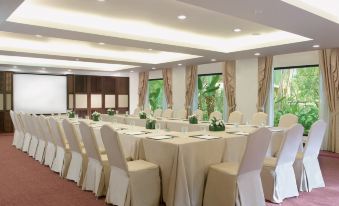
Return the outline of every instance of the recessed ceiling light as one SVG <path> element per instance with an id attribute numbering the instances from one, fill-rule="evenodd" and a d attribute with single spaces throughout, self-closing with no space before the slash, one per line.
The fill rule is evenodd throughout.
<path id="1" fill-rule="evenodd" d="M 154 50 L 150 48 L 147 50 L 151 51 Z"/>
<path id="2" fill-rule="evenodd" d="M 260 56 L 261 54 L 257 52 L 258 53 L 254 53 L 255 56 Z"/>
<path id="3" fill-rule="evenodd" d="M 16 69 L 18 67 L 15 65 L 12 67 Z"/>
<path id="4" fill-rule="evenodd" d="M 180 64 L 179 62 L 178 66 L 182 66 L 181 62 Z"/>
<path id="5" fill-rule="evenodd" d="M 105 45 L 105 43 L 104 42 L 100 42 L 97 44 L 101 45 Z"/>
<path id="6" fill-rule="evenodd" d="M 132 71 L 134 70 L 130 71 L 132 73 L 135 71 Z"/>
<path id="7" fill-rule="evenodd" d="M 157 68 L 153 67 L 152 66 L 152 70 L 155 70 Z"/>
<path id="8" fill-rule="evenodd" d="M 184 15 L 180 15 L 176 17 L 181 20 L 185 20 L 187 17 Z"/>
<path id="9" fill-rule="evenodd" d="M 42 38 L 42 35 L 36 34 L 35 36 L 38 38 Z"/>
<path id="10" fill-rule="evenodd" d="M 321 46 L 319 45 L 314 45 L 311 47 L 315 48 L 319 48 Z"/>
<path id="11" fill-rule="evenodd" d="M 236 28 L 232 31 L 236 32 L 240 32 L 243 31 L 239 28 Z"/>
<path id="12" fill-rule="evenodd" d="M 76 58 L 75 61 L 79 61 L 79 58 Z"/>
<path id="13" fill-rule="evenodd" d="M 96 0 L 99 2 L 105 2 L 107 0 Z"/>
<path id="14" fill-rule="evenodd" d="M 215 59 L 211 59 L 212 62 L 215 62 L 217 60 Z"/>
<path id="15" fill-rule="evenodd" d="M 40 69 L 45 70 L 47 69 L 43 67 L 43 68 Z"/>
<path id="16" fill-rule="evenodd" d="M 68 68 L 68 72 L 71 72 L 73 70 L 69 69 Z"/>

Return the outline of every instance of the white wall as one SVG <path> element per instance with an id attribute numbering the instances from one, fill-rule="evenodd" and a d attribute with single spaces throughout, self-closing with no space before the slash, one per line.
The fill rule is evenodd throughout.
<path id="1" fill-rule="evenodd" d="M 129 91 L 130 97 L 129 95 L 130 101 L 130 103 L 129 107 L 130 113 L 133 113 L 136 108 L 137 108 L 138 102 L 138 91 L 139 77 L 139 73 L 135 72 L 134 73 L 130 73 L 129 78 Z"/>

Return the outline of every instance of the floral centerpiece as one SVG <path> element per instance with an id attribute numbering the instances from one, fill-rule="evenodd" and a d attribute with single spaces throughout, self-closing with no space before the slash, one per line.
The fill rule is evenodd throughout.
<path id="1" fill-rule="evenodd" d="M 93 121 L 99 121 L 99 119 L 101 114 L 100 113 L 95 111 L 96 112 L 93 112 L 91 116 Z"/>
<path id="2" fill-rule="evenodd" d="M 196 114 L 194 114 L 188 117 L 190 125 L 191 124 L 197 124 L 198 122 L 198 118 Z"/>
<path id="3" fill-rule="evenodd" d="M 210 120 L 209 131 L 225 131 L 225 125 L 223 121 L 224 120 L 218 120 L 214 117 Z"/>
<path id="4" fill-rule="evenodd" d="M 116 113 L 114 109 L 110 108 L 107 109 L 107 114 L 110 116 L 116 115 L 114 114 Z"/>
<path id="5" fill-rule="evenodd" d="M 75 118 L 75 113 L 72 109 L 72 111 L 69 111 L 67 114 L 68 118 Z"/>
<path id="6" fill-rule="evenodd" d="M 145 111 L 140 111 L 139 114 L 140 119 L 146 119 L 147 117 L 147 115 Z"/>
<path id="7" fill-rule="evenodd" d="M 149 116 L 146 121 L 146 129 L 155 129 L 156 120 L 153 116 Z"/>

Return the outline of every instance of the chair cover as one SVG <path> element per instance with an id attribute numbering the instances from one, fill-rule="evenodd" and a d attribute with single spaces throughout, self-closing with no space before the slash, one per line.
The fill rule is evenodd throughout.
<path id="1" fill-rule="evenodd" d="M 299 123 L 298 122 L 298 117 L 296 115 L 292 114 L 286 114 L 281 116 L 279 122 L 278 127 L 283 128 L 289 128 L 295 124 Z"/>
<path id="2" fill-rule="evenodd" d="M 25 137 L 25 129 L 24 129 L 22 121 L 20 116 L 19 113 L 13 112 L 13 117 L 16 123 L 18 136 L 16 142 L 15 147 L 18 149 L 22 150 L 23 145 Z"/>
<path id="3" fill-rule="evenodd" d="M 14 128 L 14 132 L 12 145 L 15 146 L 17 145 L 20 137 L 19 134 L 19 132 L 16 120 L 14 117 L 15 114 L 14 113 L 11 109 L 10 111 L 10 115 Z"/>
<path id="4" fill-rule="evenodd" d="M 44 165 L 51 167 L 54 159 L 55 158 L 56 148 L 55 142 L 53 138 L 48 120 L 45 116 L 41 115 L 40 118 L 40 122 L 43 134 L 45 138 L 47 143 L 46 144 L 44 161 L 43 162 Z"/>
<path id="5" fill-rule="evenodd" d="M 204 205 L 207 206 L 260 206 L 265 205 L 265 201 L 261 182 L 260 173 L 263 163 L 270 141 L 272 134 L 267 128 L 261 128 L 249 135 L 245 152 L 240 164 L 233 162 L 227 162 L 211 166 L 209 169 L 206 185 L 204 199 Z"/>
<path id="6" fill-rule="evenodd" d="M 70 163 L 71 155 L 68 149 L 66 149 L 66 144 L 64 140 L 63 133 L 57 120 L 52 117 L 51 116 L 48 120 L 51 128 L 51 132 L 56 143 L 56 153 L 51 168 L 51 170 L 60 174 L 60 176 L 65 177 L 67 173 L 68 169 Z"/>
<path id="7" fill-rule="evenodd" d="M 38 145 L 38 140 L 37 135 L 38 137 L 37 132 L 35 126 L 34 119 L 33 115 L 29 115 L 28 117 L 27 115 L 28 120 L 29 128 L 30 126 L 31 139 L 30 144 L 28 150 L 29 157 L 30 156 L 34 158 Z"/>
<path id="8" fill-rule="evenodd" d="M 79 187 L 82 183 L 83 177 L 83 173 L 85 173 L 85 170 L 87 166 L 87 155 L 82 150 L 80 139 L 77 134 L 72 123 L 67 119 L 62 120 L 62 126 L 64 130 L 66 139 L 68 141 L 71 153 L 71 159 L 66 177 L 66 179 L 72 180 L 76 182 Z"/>
<path id="9" fill-rule="evenodd" d="M 176 111 L 175 110 L 174 115 L 175 118 L 183 119 L 187 119 L 187 111 L 184 109 Z"/>
<path id="10" fill-rule="evenodd" d="M 142 160 L 132 161 L 127 163 L 125 159 L 118 135 L 110 126 L 104 125 L 101 129 L 101 134 L 104 145 L 106 149 L 108 158 L 111 168 L 109 184 L 105 202 L 120 206 L 138 205 L 139 206 L 158 206 L 160 197 L 160 182 L 159 169 L 157 165 Z"/>
<path id="11" fill-rule="evenodd" d="M 106 154 L 101 156 L 98 145 L 95 138 L 92 130 L 88 124 L 84 121 L 80 121 L 80 126 L 79 124 L 80 131 L 83 141 L 87 153 L 88 159 L 88 164 L 86 172 L 82 186 L 82 189 L 85 190 L 93 191 L 97 197 L 100 196 L 105 195 L 107 190 L 109 177 L 109 166 Z"/>
<path id="12" fill-rule="evenodd" d="M 294 169 L 296 177 L 297 184 L 299 191 L 304 191 L 311 192 L 312 189 L 315 188 L 325 187 L 325 185 L 320 167 L 319 165 L 318 158 L 319 153 L 326 130 L 326 124 L 323 120 L 319 120 L 313 124 L 309 132 L 308 140 L 305 147 L 304 153 L 299 153 L 294 163 Z"/>
<path id="13" fill-rule="evenodd" d="M 173 114 L 173 110 L 171 109 L 167 109 L 162 113 L 162 117 L 167 118 L 172 118 Z"/>
<path id="14" fill-rule="evenodd" d="M 154 112 L 154 117 L 161 117 L 162 113 L 162 110 L 160 109 L 156 109 Z"/>
<path id="15" fill-rule="evenodd" d="M 198 109 L 193 113 L 196 115 L 197 115 L 198 120 L 201 121 L 203 120 L 203 111 Z"/>
<path id="16" fill-rule="evenodd" d="M 228 119 L 228 123 L 235 123 L 239 124 L 243 123 L 243 114 L 239 111 L 235 111 L 231 113 L 230 114 Z"/>
<path id="17" fill-rule="evenodd" d="M 31 130 L 28 118 L 29 118 L 29 114 L 21 114 L 20 116 L 23 122 L 23 123 L 25 130 L 24 143 L 23 141 L 22 151 L 27 152 L 28 152 L 31 140 Z"/>
<path id="18" fill-rule="evenodd" d="M 217 120 L 221 120 L 222 118 L 222 114 L 220 112 L 216 111 L 212 112 L 210 115 L 210 119 L 214 118 L 214 116 Z"/>
<path id="19" fill-rule="evenodd" d="M 294 197 L 299 195 L 296 183 L 295 175 L 293 165 L 300 143 L 301 143 L 304 129 L 302 125 L 297 124 L 287 130 L 282 146 L 277 158 L 266 158 L 264 164 L 261 175 L 265 197 L 268 200 L 275 203 L 281 203 L 285 198 Z"/>
<path id="20" fill-rule="evenodd" d="M 35 160 L 40 161 L 38 162 L 43 163 L 44 159 L 45 151 L 45 149 L 47 142 L 43 133 L 40 121 L 40 117 L 33 115 L 33 121 L 32 121 L 35 127 L 36 134 L 38 139 L 38 144 L 35 155 Z"/>
<path id="21" fill-rule="evenodd" d="M 262 124 L 267 125 L 268 123 L 268 115 L 266 113 L 262 112 L 256 112 L 258 113 L 254 113 L 252 117 L 251 124 L 254 125 L 260 125 Z"/>

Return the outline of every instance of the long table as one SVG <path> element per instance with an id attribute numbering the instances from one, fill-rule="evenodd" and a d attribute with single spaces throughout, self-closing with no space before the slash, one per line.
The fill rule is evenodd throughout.
<path id="1" fill-rule="evenodd" d="M 202 131 L 200 127 L 207 124 L 195 125 L 190 125 L 187 121 L 177 120 L 158 120 L 163 126 L 163 130 L 146 130 L 142 121 L 136 117 L 118 115 L 112 118 L 112 122 L 102 122 L 91 124 L 94 133 L 99 147 L 104 147 L 101 138 L 100 129 L 103 124 L 109 124 L 114 128 L 118 129 L 119 138 L 126 157 L 134 159 L 142 159 L 159 165 L 161 173 L 162 185 L 162 197 L 167 206 L 202 206 L 202 201 L 204 188 L 204 184 L 208 169 L 210 165 L 227 161 L 240 162 L 245 150 L 248 134 L 258 128 L 244 125 L 237 127 L 228 124 L 225 130 L 233 133 Z M 283 137 L 284 131 L 274 130 L 271 143 L 267 152 L 267 156 L 274 154 L 279 150 Z M 191 137 L 202 134 L 219 137 L 218 139 L 207 140 Z M 150 139 L 151 136 L 170 135 L 174 138 L 159 140 Z M 186 132 L 178 132 L 182 126 L 188 126 L 190 129 Z M 146 131 L 148 134 L 132 135 L 134 131 Z M 242 134 L 234 134 L 235 131 L 246 132 Z M 136 124 L 129 125 L 132 120 Z M 173 125 L 174 131 L 169 130 Z"/>

